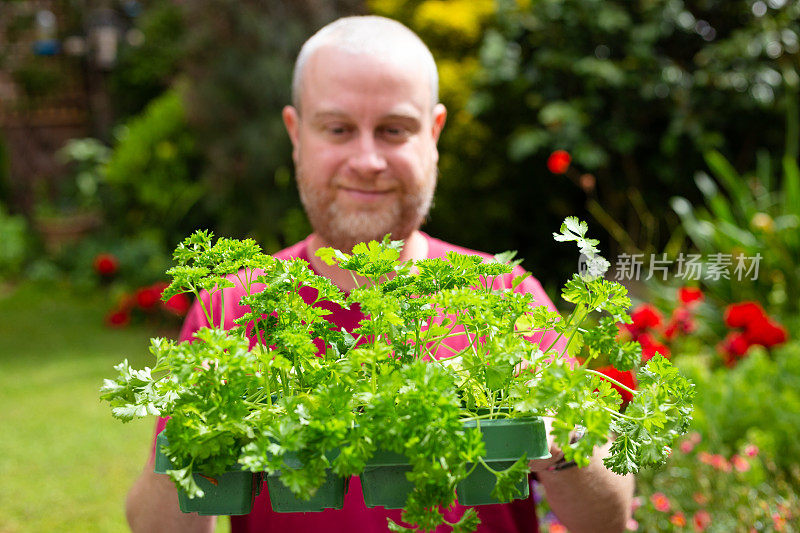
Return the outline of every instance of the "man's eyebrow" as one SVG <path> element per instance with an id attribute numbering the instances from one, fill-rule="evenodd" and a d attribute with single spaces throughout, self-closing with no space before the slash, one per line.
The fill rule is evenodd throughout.
<path id="1" fill-rule="evenodd" d="M 411 122 L 420 122 L 420 118 L 414 114 L 408 113 L 391 113 L 382 117 L 382 120 L 395 120 Z"/>
<path id="2" fill-rule="evenodd" d="M 348 114 L 342 111 L 329 110 L 331 111 L 320 111 L 316 112 L 311 116 L 312 120 L 322 120 L 332 118 L 338 119 L 342 119 L 349 118 Z"/>

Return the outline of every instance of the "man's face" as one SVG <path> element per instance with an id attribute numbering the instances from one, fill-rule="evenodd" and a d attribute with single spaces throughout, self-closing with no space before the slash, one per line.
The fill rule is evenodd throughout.
<path id="1" fill-rule="evenodd" d="M 405 239 L 422 224 L 430 206 L 435 188 L 438 157 L 436 145 L 447 112 L 440 104 L 431 109 L 430 81 L 411 57 L 377 58 L 364 54 L 352 54 L 327 46 L 319 49 L 306 63 L 300 95 L 300 114 L 292 107 L 285 108 L 283 116 L 294 147 L 293 153 L 300 196 L 315 232 L 329 245 L 349 251 L 356 243 L 382 238 L 388 232 L 396 239 Z"/>

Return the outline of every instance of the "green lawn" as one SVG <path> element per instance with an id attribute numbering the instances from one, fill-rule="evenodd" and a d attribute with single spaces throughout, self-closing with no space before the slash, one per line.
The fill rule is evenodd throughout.
<path id="1" fill-rule="evenodd" d="M 114 364 L 127 357 L 133 364 L 148 364 L 151 360 L 147 351 L 151 331 L 139 326 L 115 331 L 103 326 L 103 314 L 108 305 L 101 294 L 79 295 L 62 288 L 48 290 L 30 285 L 22 285 L 12 290 L 5 287 L 0 294 L 0 472 L 0 532 L 105 532 L 128 531 L 124 516 L 124 496 L 146 461 L 154 422 L 152 418 L 124 424 L 112 418 L 108 406 L 98 400 L 98 390 L 104 377 L 112 377 Z M 221 529 L 227 529 L 227 520 L 221 520 Z"/>

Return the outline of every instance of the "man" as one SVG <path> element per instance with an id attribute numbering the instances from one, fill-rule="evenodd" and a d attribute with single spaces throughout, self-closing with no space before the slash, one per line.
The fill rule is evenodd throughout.
<path id="1" fill-rule="evenodd" d="M 445 122 L 446 110 L 438 101 L 437 70 L 430 51 L 412 31 L 397 22 L 378 17 L 348 17 L 326 26 L 305 43 L 296 62 L 293 84 L 293 105 L 283 109 L 283 118 L 292 143 L 299 192 L 314 231 L 307 239 L 275 255 L 281 258 L 300 257 L 310 262 L 311 268 L 348 292 L 358 284 L 349 274 L 319 260 L 313 252 L 326 245 L 349 251 L 358 242 L 379 239 L 387 233 L 406 242 L 400 260 L 443 256 L 447 250 L 468 251 L 427 236 L 419 230 L 428 212 L 435 188 L 438 157 L 437 142 Z M 573 532 L 621 531 L 630 515 L 633 478 L 618 476 L 604 468 L 601 459 L 608 449 L 597 450 L 591 464 L 584 468 L 563 468 L 560 451 L 551 447 L 553 459 L 532 461 L 530 467 L 546 490 L 548 502 L 559 519 Z M 232 517 L 232 531 L 325 531 L 386 531 L 386 516 L 399 520 L 400 512 L 365 508 L 358 479 L 353 477 L 343 510 L 300 514 L 281 514 L 270 511 L 267 490 L 257 499 L 253 512 L 245 517 Z M 153 474 L 152 458 L 128 495 L 127 515 L 133 531 L 213 531 L 216 519 L 179 512 L 176 491 L 168 476 Z M 506 504 L 478 507 L 484 531 L 536 531 L 535 509 L 530 498 Z M 197 304 L 185 323 L 181 338 L 190 339 L 194 331 L 205 324 Z M 332 321 L 351 330 L 361 317 L 358 311 L 336 310 Z M 538 283 L 530 277 L 519 289 L 533 293 L 541 303 L 553 307 Z M 243 312 L 237 308 L 226 314 L 226 327 Z M 166 423 L 161 419 L 157 431 Z"/>

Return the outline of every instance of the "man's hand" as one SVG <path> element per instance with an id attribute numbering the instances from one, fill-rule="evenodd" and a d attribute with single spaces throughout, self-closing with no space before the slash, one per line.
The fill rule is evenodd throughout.
<path id="1" fill-rule="evenodd" d="M 634 487 L 634 479 L 632 475 L 620 476 L 605 468 L 602 461 L 608 454 L 610 443 L 595 449 L 589 465 L 585 467 L 554 468 L 563 458 L 563 452 L 553 442 L 550 432 L 552 425 L 552 418 L 544 417 L 551 457 L 547 459 L 533 460 L 529 462 L 530 471 L 535 473 L 545 489 L 547 500 L 551 508 L 560 521 L 573 533 L 581 533 L 622 532 L 631 516 Z"/>
<path id="2" fill-rule="evenodd" d="M 535 473 L 551 469 L 563 459 L 564 455 L 562 451 L 553 441 L 551 434 L 553 419 L 550 417 L 542 417 L 545 427 L 549 450 L 552 457 L 545 459 L 537 459 L 529 461 L 529 469 L 531 473 Z"/>
<path id="3" fill-rule="evenodd" d="M 141 475 L 134 484 L 128 494 L 126 502 L 126 515 L 132 533 L 210 533 L 214 531 L 216 524 L 216 517 L 210 516 L 200 516 L 194 513 L 182 513 L 178 506 L 177 488 L 166 474 L 156 474 L 153 470 L 153 461 L 148 461 Z"/>

